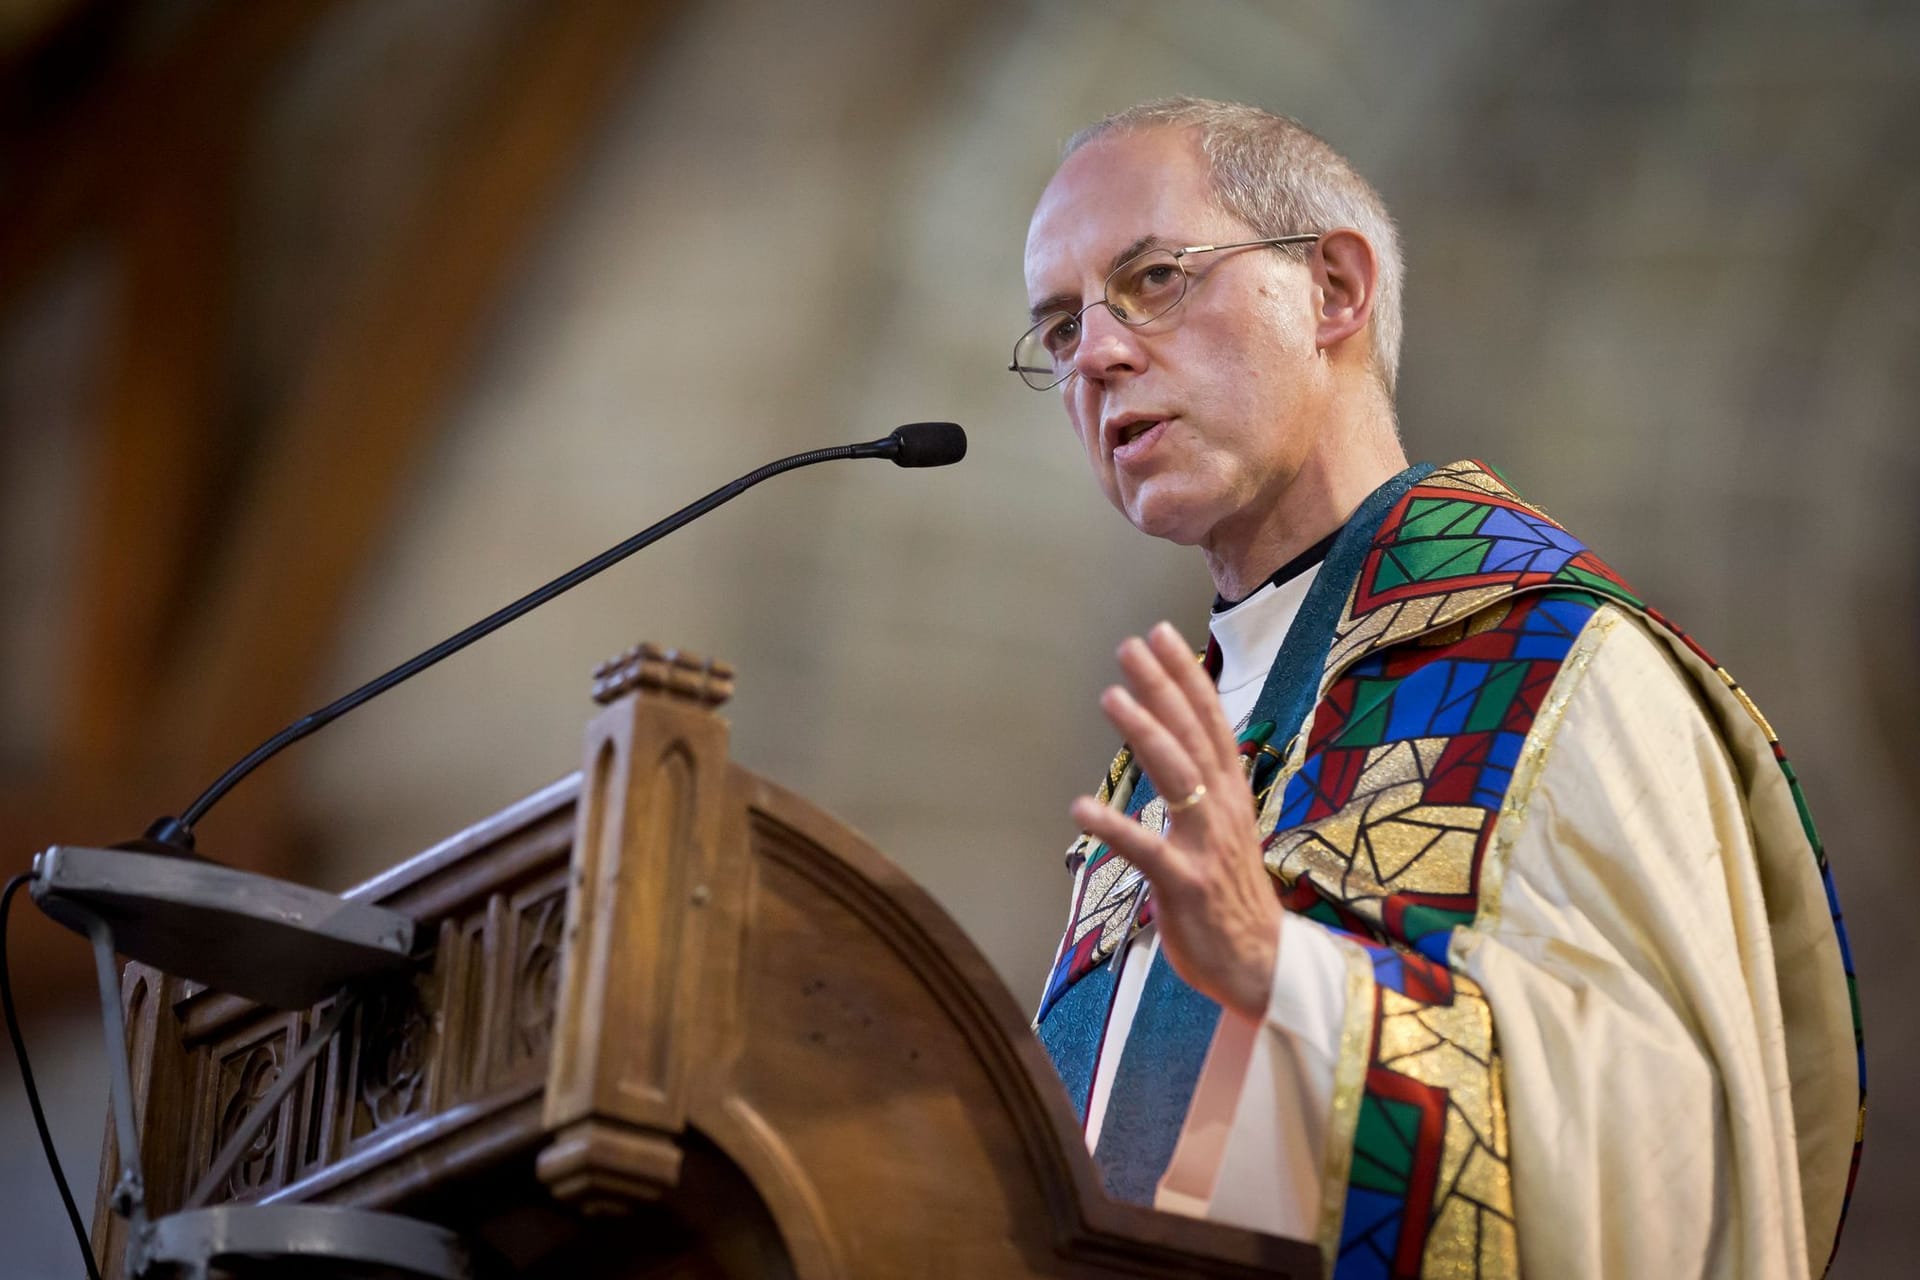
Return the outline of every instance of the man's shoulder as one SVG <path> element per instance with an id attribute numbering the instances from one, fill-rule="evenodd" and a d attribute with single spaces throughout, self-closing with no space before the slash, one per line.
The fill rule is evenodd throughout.
<path id="1" fill-rule="evenodd" d="M 1473 637 L 1502 629 L 1526 634 L 1513 656 L 1576 662 L 1575 633 L 1596 616 L 1628 620 L 1630 630 L 1650 639 L 1663 660 L 1647 670 L 1647 689 L 1664 688 L 1704 702 L 1721 731 L 1741 737 L 1755 730 L 1779 757 L 1777 735 L 1743 687 L 1690 633 L 1649 602 L 1585 540 L 1518 493 L 1491 464 L 1467 460 L 1433 468 L 1411 485 L 1384 516 L 1371 539 L 1335 630 L 1326 665 L 1329 677 L 1398 649 L 1488 648 Z"/>
<path id="2" fill-rule="evenodd" d="M 1489 619 L 1511 611 L 1518 597 L 1544 595 L 1561 602 L 1544 617 L 1569 617 L 1609 601 L 1639 613 L 1645 606 L 1627 582 L 1578 537 L 1516 493 L 1492 467 L 1476 460 L 1436 467 L 1414 483 L 1385 515 L 1369 543 L 1335 631 L 1327 662 L 1329 670 L 1342 669 L 1388 648 L 1411 643 L 1442 644 L 1486 630 Z"/>

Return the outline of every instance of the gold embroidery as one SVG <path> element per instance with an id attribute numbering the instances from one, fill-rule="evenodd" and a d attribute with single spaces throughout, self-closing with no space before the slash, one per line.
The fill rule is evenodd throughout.
<path id="1" fill-rule="evenodd" d="M 1101 932 L 1091 956 L 1095 964 L 1114 954 L 1124 941 L 1140 931 L 1134 925 L 1146 887 L 1142 873 L 1116 852 L 1093 867 L 1077 900 L 1079 911 L 1069 929 L 1067 948 L 1075 946 L 1096 928 Z M 1125 807 L 1141 773 L 1133 763 L 1130 749 L 1123 746 L 1111 765 L 1098 798 L 1111 807 Z M 1143 808 L 1137 819 L 1152 831 L 1165 830 L 1166 802 L 1157 796 Z M 1089 859 L 1105 847 L 1083 835 L 1069 851 L 1070 866 L 1075 853 Z"/>
<path id="2" fill-rule="evenodd" d="M 1480 464 L 1471 460 L 1465 460 L 1440 467 L 1419 481 L 1419 487 L 1477 492 L 1515 504 L 1545 519 L 1552 520 L 1551 516 L 1541 507 L 1520 497 L 1503 482 Z"/>
<path id="3" fill-rule="evenodd" d="M 1326 685 L 1349 665 L 1377 649 L 1402 642 L 1461 621 L 1513 593 L 1511 585 L 1497 584 L 1452 591 L 1375 607 L 1359 618 L 1354 618 L 1355 598 L 1350 592 L 1343 622 L 1330 649 Z"/>
<path id="4" fill-rule="evenodd" d="M 1478 806 L 1422 804 L 1430 771 L 1437 765 L 1448 738 L 1399 740 L 1370 750 L 1351 798 L 1339 812 L 1282 833 L 1267 849 L 1264 860 L 1270 872 L 1290 885 L 1304 876 L 1326 895 L 1375 925 L 1383 924 L 1380 901 L 1391 893 L 1466 894 L 1473 889 L 1473 859 L 1488 813 Z"/>
<path id="5" fill-rule="evenodd" d="M 1283 762 L 1271 786 L 1264 796 L 1257 817 L 1257 831 L 1262 841 L 1267 841 L 1275 832 L 1288 784 L 1304 764 L 1310 727 L 1316 707 L 1311 707 L 1307 710 L 1305 718 L 1288 741 L 1282 753 Z M 1268 861 L 1269 870 L 1278 875 L 1272 862 Z"/>
<path id="6" fill-rule="evenodd" d="M 1714 666 L 1715 672 L 1725 683 L 1737 700 L 1762 730 L 1770 743 L 1778 743 L 1778 738 L 1769 722 L 1747 693 L 1724 667 Z"/>
<path id="7" fill-rule="evenodd" d="M 1130 869 L 1125 860 L 1116 855 L 1105 860 L 1090 872 L 1082 901 L 1087 904 L 1076 924 L 1068 945 L 1073 947 L 1093 928 L 1106 928 L 1110 932 L 1110 913 L 1100 908 L 1109 905 L 1121 876 Z"/>
<path id="8" fill-rule="evenodd" d="M 1347 971 L 1345 1016 L 1342 1027 L 1324 1158 L 1320 1240 L 1326 1274 L 1333 1274 L 1343 1225 L 1344 1204 L 1350 1176 L 1352 1152 L 1360 1105 L 1364 1090 L 1373 1025 L 1373 979 L 1370 959 L 1359 945 L 1344 939 L 1335 939 L 1343 952 Z"/>
<path id="9" fill-rule="evenodd" d="M 1468 1275 L 1487 1277 L 1518 1274 L 1508 1130 L 1502 1075 L 1490 1005 L 1478 984 L 1465 975 L 1465 957 L 1479 939 L 1457 931 L 1450 959 L 1454 985 L 1453 1001 L 1447 1006 L 1426 1005 L 1382 988 L 1381 1024 L 1376 1064 L 1412 1079 L 1447 1091 L 1448 1103 L 1433 1223 L 1427 1238 L 1422 1271 L 1423 1276 Z"/>
<path id="10" fill-rule="evenodd" d="M 1153 832 L 1161 832 L 1165 829 L 1167 814 L 1167 806 L 1165 798 L 1157 795 L 1142 808 L 1139 817 L 1140 824 Z"/>
<path id="11" fill-rule="evenodd" d="M 1096 791 L 1095 800 L 1103 806 L 1125 808 L 1140 772 L 1132 764 L 1132 749 L 1123 743 L 1110 763 L 1109 768 Z M 1067 870 L 1077 876 L 1082 866 L 1105 846 L 1089 835 L 1081 833 L 1069 844 L 1064 860 Z M 1084 900 L 1080 895 L 1075 895 L 1075 904 Z"/>
<path id="12" fill-rule="evenodd" d="M 1132 761 L 1131 748 L 1123 743 L 1111 762 L 1103 785 L 1097 797 L 1102 804 L 1109 803 L 1120 787 L 1123 779 L 1128 775 Z"/>

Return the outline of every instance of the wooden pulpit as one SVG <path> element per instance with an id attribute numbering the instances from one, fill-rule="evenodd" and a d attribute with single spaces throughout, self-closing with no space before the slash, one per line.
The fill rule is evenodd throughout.
<path id="1" fill-rule="evenodd" d="M 1017 1003 L 952 919 L 877 850 L 813 805 L 732 763 L 719 706 L 732 688 L 726 668 L 645 647 L 599 671 L 583 769 L 350 892 L 413 916 L 429 942 L 410 977 L 365 996 L 246 1149 L 214 1200 L 338 1204 L 397 1211 L 460 1231 L 499 1274 L 545 1277 L 873 1277 L 1318 1276 L 1317 1248 L 1114 1202 L 1105 1195 L 1068 1101 Z M 279 1012 L 132 964 L 122 984 L 150 1208 L 177 1208 L 327 1010 Z M 121 1272 L 122 1222 L 105 1209 L 114 1159 L 110 1136 L 94 1233 L 109 1276 Z"/>

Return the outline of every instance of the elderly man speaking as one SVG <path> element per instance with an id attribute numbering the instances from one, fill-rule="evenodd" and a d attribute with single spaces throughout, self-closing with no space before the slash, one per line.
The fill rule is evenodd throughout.
<path id="1" fill-rule="evenodd" d="M 1785 756 L 1747 692 L 1594 553 L 1480 462 L 1408 466 L 1394 413 L 1402 270 L 1395 230 L 1377 194 L 1326 144 L 1294 122 L 1249 107 L 1182 99 L 1143 104 L 1076 136 L 1034 212 L 1024 257 L 1033 324 L 1016 345 L 1012 368 L 1035 390 L 1057 390 L 1098 486 L 1137 529 L 1201 551 L 1218 593 L 1203 661 L 1170 624 L 1124 642 L 1102 709 L 1126 742 L 1093 795 L 1075 801 L 1071 914 L 1036 1020 L 1116 1197 L 1319 1242 L 1337 1276 L 1802 1276 L 1821 1273 L 1835 1245 L 1854 1166 L 1863 1100 L 1850 964 L 1824 857 Z"/>

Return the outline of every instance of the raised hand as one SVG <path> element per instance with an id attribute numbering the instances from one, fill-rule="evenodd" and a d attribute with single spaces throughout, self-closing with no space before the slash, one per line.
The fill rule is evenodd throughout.
<path id="1" fill-rule="evenodd" d="M 1112 847 L 1143 874 L 1152 886 L 1161 946 L 1178 974 L 1191 986 L 1226 1007 L 1256 1019 L 1266 1011 L 1284 913 L 1263 863 L 1249 786 L 1215 690 L 1176 629 L 1162 621 L 1145 638 L 1129 637 L 1117 652 L 1125 684 L 1106 688 L 1100 704 L 1167 805 L 1170 820 L 1163 835 L 1086 795 L 1075 799 L 1070 813 L 1082 830 Z"/>

